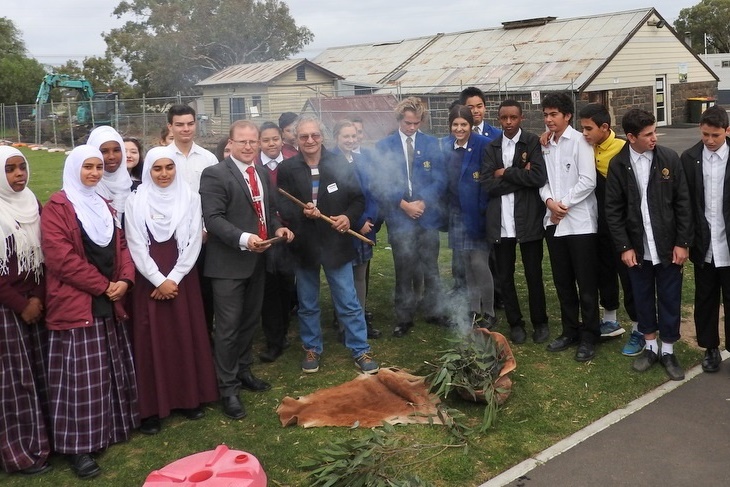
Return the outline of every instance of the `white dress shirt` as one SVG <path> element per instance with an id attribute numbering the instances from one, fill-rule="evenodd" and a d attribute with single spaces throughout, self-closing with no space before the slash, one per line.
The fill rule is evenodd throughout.
<path id="1" fill-rule="evenodd" d="M 509 193 L 501 196 L 501 237 L 506 238 L 516 238 L 516 229 L 514 217 L 514 193 Z M 516 134 L 511 140 L 503 132 L 502 143 L 502 161 L 505 169 L 512 167 L 516 148 L 516 141 L 520 140 L 521 132 L 520 128 Z"/>
<path id="2" fill-rule="evenodd" d="M 406 167 L 408 187 L 408 192 L 410 196 L 412 193 L 412 188 L 410 168 L 408 162 L 407 138 L 409 137 L 399 130 L 398 132 L 400 136 L 402 144 L 403 154 L 404 152 L 404 158 L 406 162 Z M 415 147 L 416 145 L 416 138 L 418 131 L 415 132 L 411 137 L 414 150 L 414 159 L 415 161 L 416 153 Z"/>
<path id="3" fill-rule="evenodd" d="M 728 146 L 725 142 L 717 151 L 713 152 L 703 147 L 703 160 L 702 167 L 703 175 L 705 210 L 705 217 L 710 227 L 710 244 L 704 262 L 714 262 L 715 267 L 730 267 L 730 251 L 728 247 L 725 222 L 723 214 L 723 196 L 725 180 L 726 166 L 728 159 Z"/>
<path id="4" fill-rule="evenodd" d="M 555 236 L 577 235 L 597 233 L 597 206 L 594 191 L 596 184 L 596 174 L 594 150 L 580 133 L 569 125 L 557 141 L 552 136 L 547 147 L 542 147 L 547 173 L 547 182 L 540 190 L 541 199 L 545 202 L 550 198 L 568 207 L 567 215 L 559 222 L 555 231 Z M 548 208 L 544 221 L 546 227 L 552 224 L 550 220 L 552 213 Z"/>
<path id="5" fill-rule="evenodd" d="M 176 158 L 175 162 L 177 171 L 189 185 L 191 190 L 196 194 L 199 194 L 200 182 L 201 176 L 204 169 L 210 166 L 218 163 L 216 156 L 211 152 L 201 147 L 194 142 L 187 157 L 181 150 L 179 150 L 173 141 L 171 145 L 176 154 Z"/>
<path id="6" fill-rule="evenodd" d="M 636 178 L 641 200 L 640 205 L 642 219 L 644 226 L 644 237 L 643 241 L 644 249 L 644 253 L 643 260 L 650 260 L 655 266 L 661 262 L 658 253 L 651 223 L 651 216 L 649 211 L 647 193 L 649 179 L 653 158 L 653 151 L 647 151 L 642 154 L 637 153 L 634 149 L 629 147 L 631 163 Z"/>
<path id="7" fill-rule="evenodd" d="M 262 153 L 260 157 L 263 165 L 267 167 L 270 171 L 274 171 L 283 160 L 283 156 L 281 152 L 280 152 L 278 157 L 273 159 L 269 157 Z"/>
<path id="8" fill-rule="evenodd" d="M 232 156 L 230 156 L 232 160 L 241 172 L 247 184 L 247 188 L 253 201 L 254 198 L 251 192 L 251 183 L 247 172 L 246 171 L 248 167 L 253 167 L 254 163 L 246 164 L 236 159 Z M 261 206 L 262 215 L 266 215 L 266 209 L 264 203 L 264 192 L 262 182 L 257 172 L 256 182 L 258 187 L 259 199 Z M 253 233 L 243 232 L 239 240 L 239 247 L 243 250 L 249 250 L 247 245 L 249 239 Z M 266 225 L 265 220 L 263 225 Z"/>

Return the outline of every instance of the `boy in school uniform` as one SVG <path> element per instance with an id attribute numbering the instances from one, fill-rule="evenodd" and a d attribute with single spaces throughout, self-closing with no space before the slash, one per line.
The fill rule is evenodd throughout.
<path id="1" fill-rule="evenodd" d="M 644 334 L 646 345 L 641 355 L 636 358 L 632 366 L 635 371 L 644 372 L 659 361 L 671 380 L 684 380 L 684 373 L 673 351 L 673 345 L 680 337 L 681 292 L 683 263 L 687 260 L 693 236 L 693 220 L 688 187 L 679 158 L 674 151 L 656 144 L 656 123 L 654 115 L 642 109 L 631 109 L 623 116 L 622 127 L 629 142 L 609 164 L 606 192 L 606 219 L 617 250 L 621 255 L 621 260 L 627 267 L 634 295 L 640 331 Z M 661 350 L 657 337 L 661 336 Z"/>
<path id="2" fill-rule="evenodd" d="M 729 117 L 723 107 L 715 106 L 707 109 L 701 116 L 700 125 L 701 141 L 682 153 L 681 160 L 688 185 L 692 211 L 692 219 L 695 223 L 694 241 L 690 251 L 690 258 L 694 264 L 695 293 L 694 304 L 694 318 L 698 345 L 706 349 L 702 365 L 703 371 L 711 373 L 719 370 L 720 364 L 719 307 L 721 294 L 725 310 L 730 310 L 730 250 L 728 229 L 730 225 L 730 173 L 727 169 L 730 138 L 728 138 Z M 729 348 L 730 332 L 730 314 L 725 313 L 724 326 L 726 340 L 725 349 Z"/>

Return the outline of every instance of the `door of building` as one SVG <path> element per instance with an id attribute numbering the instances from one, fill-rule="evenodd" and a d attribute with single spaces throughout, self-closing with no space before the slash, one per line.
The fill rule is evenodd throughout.
<path id="1" fill-rule="evenodd" d="M 669 116 L 667 107 L 671 106 L 669 103 L 669 95 L 666 80 L 666 75 L 657 75 L 655 81 L 655 96 L 654 94 L 655 112 L 657 126 L 666 126 L 669 122 Z"/>

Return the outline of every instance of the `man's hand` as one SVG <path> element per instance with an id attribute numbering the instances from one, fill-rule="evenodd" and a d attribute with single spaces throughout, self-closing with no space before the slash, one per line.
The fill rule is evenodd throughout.
<path id="1" fill-rule="evenodd" d="M 287 243 L 291 242 L 294 238 L 294 233 L 289 229 L 285 227 L 281 227 L 275 232 L 275 236 L 281 237 L 285 237 L 287 239 Z"/>
<path id="2" fill-rule="evenodd" d="M 562 203 L 551 198 L 545 201 L 547 208 L 551 211 L 552 215 L 556 217 L 560 220 L 564 218 L 567 214 L 569 209 L 567 206 Z"/>
<path id="3" fill-rule="evenodd" d="M 550 138 L 552 134 L 550 131 L 546 131 L 539 137 L 539 141 L 542 146 L 547 146 L 549 142 Z"/>
<path id="4" fill-rule="evenodd" d="M 313 219 L 318 219 L 322 216 L 319 210 L 312 202 L 308 202 L 303 210 L 304 215 L 308 218 Z"/>
<path id="5" fill-rule="evenodd" d="M 633 249 L 629 249 L 621 253 L 621 259 L 624 264 L 629 268 L 638 265 L 635 252 Z"/>
<path id="6" fill-rule="evenodd" d="M 339 215 L 333 216 L 331 218 L 333 222 L 331 227 L 341 233 L 347 232 L 350 228 L 350 222 L 349 218 L 345 215 Z"/>
<path id="7" fill-rule="evenodd" d="M 505 171 L 505 168 L 499 168 L 494 171 L 494 177 L 497 178 L 502 177 Z"/>
<path id="8" fill-rule="evenodd" d="M 268 249 L 272 244 L 260 244 L 264 241 L 256 234 L 251 234 L 247 242 L 247 249 L 253 252 L 261 253 Z"/>
<path id="9" fill-rule="evenodd" d="M 23 310 L 20 315 L 21 319 L 26 323 L 30 324 L 34 324 L 38 322 L 42 316 L 43 310 L 43 306 L 41 301 L 38 297 L 32 296 L 34 297 L 30 297 L 26 306 Z"/>
<path id="10" fill-rule="evenodd" d="M 420 218 L 423 214 L 425 210 L 425 203 L 421 200 L 410 202 L 406 202 L 405 200 L 401 200 L 400 207 L 410 218 L 415 219 Z"/>
<path id="11" fill-rule="evenodd" d="M 370 220 L 366 220 L 359 232 L 360 233 L 364 235 L 370 233 L 373 228 L 373 224 Z"/>
<path id="12" fill-rule="evenodd" d="M 683 247 L 675 246 L 673 249 L 673 258 L 672 263 L 681 266 L 685 263 L 688 258 L 688 249 Z"/>

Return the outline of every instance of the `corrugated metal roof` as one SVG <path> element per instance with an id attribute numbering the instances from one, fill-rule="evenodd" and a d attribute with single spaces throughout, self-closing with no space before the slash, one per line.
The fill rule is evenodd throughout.
<path id="1" fill-rule="evenodd" d="M 286 60 L 247 64 L 234 65 L 226 68 L 199 82 L 196 86 L 208 86 L 226 84 L 237 84 L 241 83 L 258 84 L 268 83 L 274 80 L 278 77 L 296 68 L 302 64 L 306 64 L 322 71 L 329 73 L 334 78 L 342 79 L 342 77 L 306 59 L 300 58 Z"/>
<path id="2" fill-rule="evenodd" d="M 438 93 L 459 91 L 460 83 L 484 86 L 490 91 L 501 89 L 515 90 L 562 89 L 577 89 L 590 79 L 595 73 L 622 45 L 654 9 L 645 8 L 635 10 L 568 19 L 558 19 L 541 26 L 507 29 L 501 27 L 431 36 L 379 44 L 367 44 L 330 48 L 315 58 L 315 63 L 342 76 L 349 81 L 387 85 L 387 75 L 397 68 L 401 75 L 396 79 L 403 93 Z"/>

